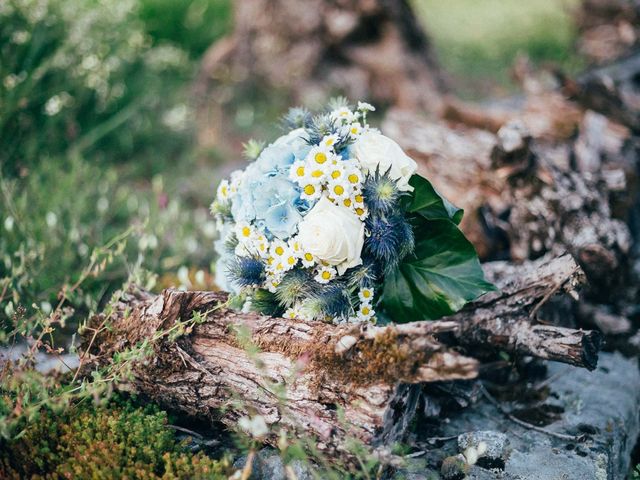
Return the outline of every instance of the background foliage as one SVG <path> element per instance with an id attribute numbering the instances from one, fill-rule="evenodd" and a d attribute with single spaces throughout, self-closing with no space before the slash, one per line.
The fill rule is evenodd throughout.
<path id="1" fill-rule="evenodd" d="M 121 287 L 132 279 L 156 290 L 169 285 L 187 288 L 211 288 L 212 244 L 215 234 L 208 208 L 218 179 L 224 177 L 218 152 L 199 148 L 189 87 L 205 49 L 231 27 L 231 0 L 0 0 L 0 344 L 21 345 L 29 352 L 17 367 L 0 371 L 0 456 L 5 476 L 47 471 L 54 475 L 93 475 L 95 471 L 77 456 L 82 452 L 95 455 L 96 437 L 111 436 L 129 446 L 99 444 L 116 454 L 117 465 L 97 455 L 103 467 L 122 473 L 138 469 L 141 459 L 153 465 L 148 478 L 172 472 L 168 478 L 198 477 L 198 472 L 218 472 L 224 465 L 187 455 L 166 430 L 166 416 L 156 410 L 139 410 L 121 404 L 90 411 L 91 398 L 104 398 L 124 375 L 122 367 L 145 353 L 145 344 L 87 383 L 76 383 L 69 378 L 45 376 L 34 370 L 38 350 L 59 356 L 58 347 L 73 347 L 71 334 L 89 313 L 107 308 Z M 580 61 L 570 53 L 574 32 L 564 11 L 578 0 L 487 1 L 459 0 L 413 0 L 443 61 L 463 95 L 475 97 L 512 90 L 508 71 L 517 53 L 523 52 L 536 62 L 556 61 L 566 68 L 574 68 Z M 291 105 L 274 106 L 272 102 L 251 99 L 231 121 L 243 132 L 264 132 L 264 124 Z M 131 433 L 125 439 L 112 429 L 118 425 Z M 18 467 L 11 462 L 15 451 L 24 459 Z M 7 347 L 0 352 L 13 355 L 14 347 Z M 81 400 L 81 408 L 66 409 Z"/>

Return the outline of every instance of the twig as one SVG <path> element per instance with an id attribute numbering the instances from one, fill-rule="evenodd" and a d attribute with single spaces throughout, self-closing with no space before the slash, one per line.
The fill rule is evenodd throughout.
<path id="1" fill-rule="evenodd" d="M 554 285 L 535 306 L 530 313 L 529 316 L 530 319 L 534 319 L 542 306 L 547 303 L 548 300 L 561 288 L 565 285 L 568 280 L 578 271 L 579 267 L 575 267 L 566 278 L 559 282 Z"/>
<path id="2" fill-rule="evenodd" d="M 574 442 L 581 442 L 587 437 L 583 434 L 575 436 L 552 431 L 526 422 L 514 416 L 508 411 L 489 393 L 484 385 L 480 382 L 480 388 L 482 395 L 502 413 L 509 420 L 525 428 L 533 430 L 563 440 Z"/>
<path id="3" fill-rule="evenodd" d="M 186 428 L 175 425 L 169 424 L 168 423 L 167 427 L 180 432 L 186 433 L 199 439 L 204 439 L 204 437 L 200 434 L 196 432 Z"/>

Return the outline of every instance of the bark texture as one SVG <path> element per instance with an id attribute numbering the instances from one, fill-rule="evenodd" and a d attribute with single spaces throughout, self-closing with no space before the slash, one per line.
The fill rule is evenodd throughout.
<path id="1" fill-rule="evenodd" d="M 340 92 L 351 98 L 370 99 L 380 106 L 389 105 L 433 111 L 439 108 L 445 84 L 436 63 L 431 44 L 406 0 L 309 0 L 302 2 L 295 0 L 245 0 L 235 3 L 234 30 L 229 36 L 213 44 L 205 55 L 194 89 L 200 104 L 200 117 L 204 141 L 211 143 L 221 138 L 233 113 L 230 109 L 245 95 L 255 100 L 262 93 L 268 98 L 285 97 L 287 105 L 311 105 L 326 101 L 329 96 Z"/>
<path id="2" fill-rule="evenodd" d="M 167 407 L 210 420 L 219 419 L 234 427 L 241 415 L 260 413 L 269 424 L 319 437 L 319 447 L 333 453 L 343 452 L 346 438 L 353 437 L 372 445 L 389 444 L 403 437 L 417 407 L 423 383 L 471 379 L 477 377 L 479 362 L 469 354 L 479 350 L 493 349 L 557 360 L 589 368 L 595 367 L 600 337 L 598 333 L 532 324 L 540 305 L 557 292 L 572 292 L 584 276 L 569 254 L 556 259 L 529 264 L 517 271 L 500 262 L 487 266 L 487 273 L 503 290 L 484 297 L 452 317 L 434 322 L 419 322 L 379 327 L 368 324 L 331 324 L 268 317 L 228 310 L 223 306 L 227 295 L 217 292 L 186 292 L 167 290 L 157 296 L 142 292 L 132 292 L 109 317 L 109 329 L 85 344 L 91 359 L 87 371 L 146 339 L 156 338 L 153 357 L 137 365 L 131 384 L 133 388 Z M 193 317 L 196 312 L 206 319 L 175 342 L 158 334 Z M 90 326 L 100 325 L 106 317 L 97 315 Z M 338 410 L 344 411 L 344 420 L 339 419 Z"/>

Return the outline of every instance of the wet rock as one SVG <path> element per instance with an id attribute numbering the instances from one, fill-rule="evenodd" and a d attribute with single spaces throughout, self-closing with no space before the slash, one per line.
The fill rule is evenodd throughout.
<path id="1" fill-rule="evenodd" d="M 503 470 L 507 459 L 507 451 L 508 439 L 505 433 L 494 431 L 476 431 L 463 434 L 458 437 L 458 448 L 462 452 L 469 448 L 473 448 L 479 450 L 480 445 L 484 447 L 482 452 L 479 452 L 477 463 L 478 465 L 488 469 L 498 469 Z"/>
<path id="2" fill-rule="evenodd" d="M 477 463 L 468 469 L 468 479 L 485 480 L 495 479 L 514 480 L 560 479 L 567 480 L 605 480 L 625 478 L 630 468 L 630 454 L 640 433 L 640 372 L 637 359 L 628 359 L 617 353 L 601 353 L 599 367 L 593 372 L 556 363 L 549 363 L 549 394 L 544 403 L 555 407 L 559 413 L 544 428 L 557 433 L 580 437 L 579 442 L 555 437 L 519 425 L 509 420 L 491 404 L 484 400 L 459 413 L 441 421 L 441 435 L 445 437 L 458 435 L 458 442 L 447 442 L 424 455 L 429 468 L 441 466 L 445 458 L 458 456 L 467 448 L 484 441 L 487 446 L 484 459 L 498 458 L 505 462 L 503 466 L 483 462 L 483 456 L 479 455 Z M 511 411 L 518 406 L 506 403 L 505 407 Z"/>
<path id="3" fill-rule="evenodd" d="M 270 448 L 264 448 L 254 456 L 250 480 L 288 480 L 284 463 L 278 452 Z M 296 476 L 297 480 L 310 480 L 314 479 L 311 469 L 309 465 L 299 460 L 294 460 L 289 465 Z M 236 460 L 233 465 L 234 468 L 240 470 L 244 468 L 248 457 L 245 455 Z"/>

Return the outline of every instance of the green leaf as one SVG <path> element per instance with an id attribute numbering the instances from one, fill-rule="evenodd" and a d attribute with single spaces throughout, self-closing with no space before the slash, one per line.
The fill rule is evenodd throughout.
<path id="1" fill-rule="evenodd" d="M 456 206 L 439 194 L 428 180 L 421 176 L 416 174 L 411 177 L 409 183 L 414 189 L 410 197 L 410 202 L 406 209 L 409 213 L 417 213 L 430 220 L 443 219 L 450 219 L 457 225 L 462 219 L 464 211 Z"/>
<path id="2" fill-rule="evenodd" d="M 414 227 L 416 242 L 414 254 L 407 256 L 395 270 L 386 276 L 382 296 L 382 307 L 394 321 L 403 323 L 416 320 L 435 319 L 454 313 L 463 307 L 466 303 L 496 288 L 485 280 L 477 255 L 473 246 L 453 222 L 447 219 L 429 220 L 416 216 Z"/>

